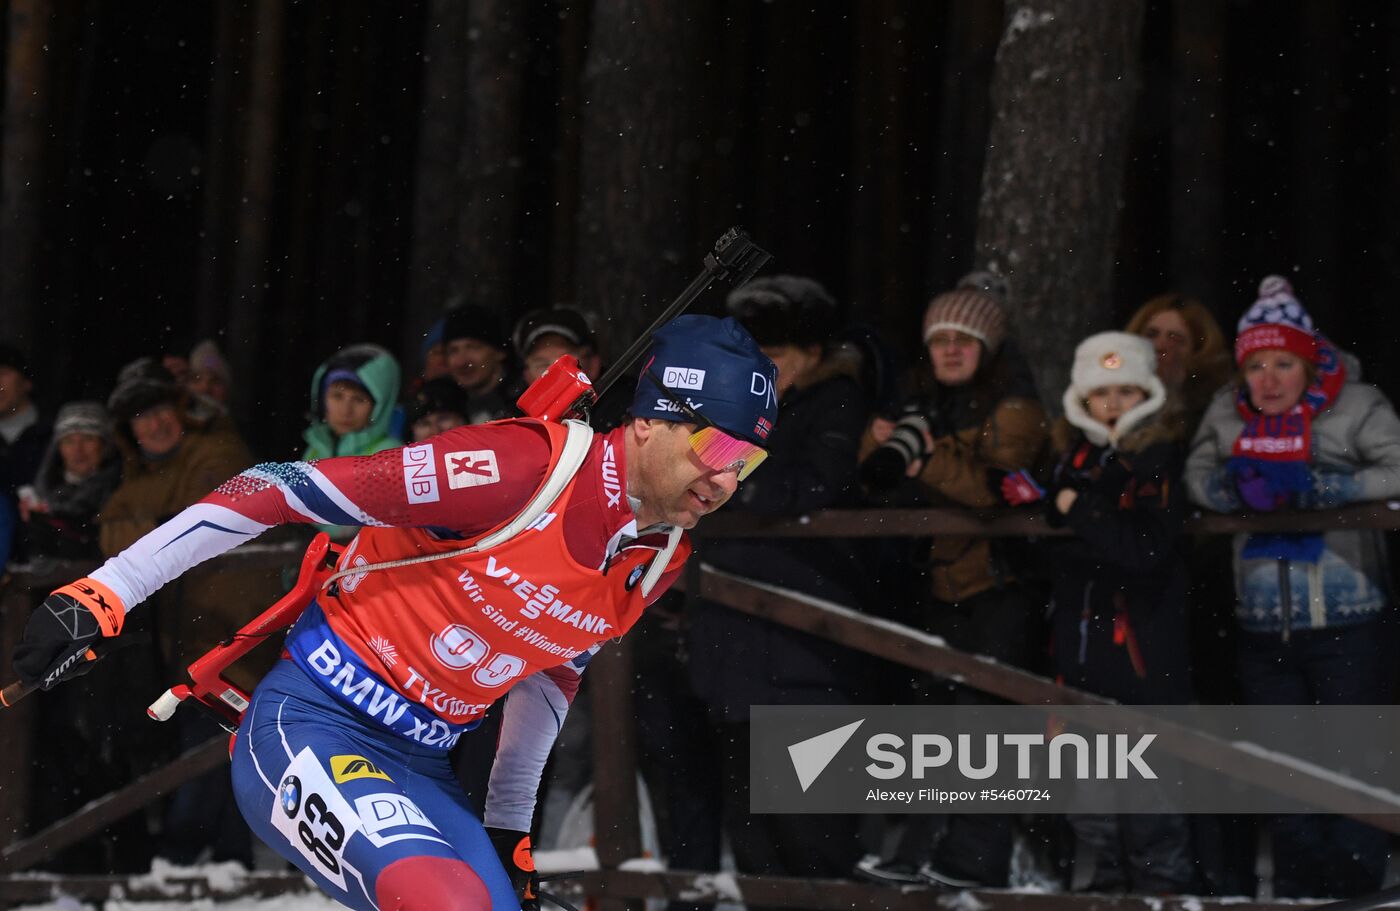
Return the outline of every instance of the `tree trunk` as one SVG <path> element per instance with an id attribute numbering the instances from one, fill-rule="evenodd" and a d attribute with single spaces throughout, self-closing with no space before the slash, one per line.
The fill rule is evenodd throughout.
<path id="1" fill-rule="evenodd" d="M 1339 140 L 1346 123 L 1346 108 L 1338 103 L 1346 94 L 1340 72 L 1340 51 L 1349 25 L 1344 25 L 1342 12 L 1330 4 L 1301 4 L 1296 25 L 1298 32 L 1298 100 L 1292 107 L 1293 154 L 1291 163 L 1294 176 L 1288 197 L 1291 204 L 1290 236 L 1284 237 L 1277 263 L 1269 265 L 1269 271 L 1283 272 L 1294 263 L 1301 267 L 1294 281 L 1305 304 L 1310 298 L 1342 300 L 1340 239 L 1343 234 L 1342 209 L 1333 202 L 1344 197 L 1339 165 L 1350 156 Z"/>
<path id="2" fill-rule="evenodd" d="M 691 59 L 683 45 L 689 25 L 686 14 L 709 15 L 709 7 L 650 3 L 639 0 L 600 0 L 595 7 L 584 79 L 584 118 L 581 134 L 581 192 L 576 263 L 577 304 L 599 313 L 606 350 L 619 351 L 696 272 L 701 252 L 691 241 L 691 177 L 699 151 L 694 135 L 705 129 L 687 116 L 695 85 Z"/>
<path id="3" fill-rule="evenodd" d="M 1129 130 L 1138 83 L 1143 0 L 1043 0 L 1033 8 L 1018 0 L 1009 0 L 992 86 L 993 118 L 983 176 L 977 242 L 980 261 L 1001 271 L 1010 280 L 1012 329 L 1029 361 L 1043 400 L 1057 402 L 1067 381 L 1073 348 L 1085 335 L 1112 326 L 1111 288 L 1115 234 Z"/>
<path id="4" fill-rule="evenodd" d="M 421 125 L 415 172 L 415 202 L 413 244 L 404 327 L 404 352 L 417 353 L 425 333 L 439 315 L 451 291 L 455 229 L 460 201 L 455 187 L 463 118 L 462 98 L 467 68 L 467 5 L 456 0 L 432 0 L 425 24 Z"/>
<path id="5" fill-rule="evenodd" d="M 41 226 L 43 165 L 50 82 L 47 53 L 51 24 L 49 4 L 35 0 L 13 0 L 9 3 L 3 138 L 3 151 L 0 155 L 0 193 L 4 193 L 0 203 L 0 338 L 23 349 L 32 345 L 41 302 L 35 299 L 40 285 L 36 272 Z"/>
<path id="6" fill-rule="evenodd" d="M 572 302 L 575 293 L 573 260 L 577 249 L 577 228 L 575 204 L 579 194 L 580 164 L 580 124 L 582 116 L 581 82 L 588 37 L 590 4 L 585 0 L 562 0 L 560 7 L 558 62 L 559 70 L 554 175 L 554 199 L 560 203 L 554 207 L 551 225 L 551 302 Z"/>
<path id="7" fill-rule="evenodd" d="M 232 249 L 229 239 L 232 210 L 229 188 L 230 179 L 235 177 L 240 154 L 238 130 L 232 128 L 237 98 L 237 74 L 244 66 L 242 17 L 238 5 L 221 2 L 214 9 L 214 53 L 202 168 L 202 234 L 200 239 L 195 324 L 199 338 L 214 336 L 226 325 Z"/>
<path id="8" fill-rule="evenodd" d="M 459 191 L 453 290 L 508 319 L 516 309 L 513 294 L 513 269 L 519 248 L 518 215 L 521 208 L 523 112 L 526 68 L 529 56 L 524 6 L 511 0 L 476 0 L 468 5 L 465 121 L 458 141 L 459 153 L 457 175 Z"/>
<path id="9" fill-rule="evenodd" d="M 895 3 L 864 2 L 853 9 L 856 71 L 852 158 L 849 296 L 854 310 L 873 323 L 890 325 L 884 318 L 887 307 L 903 311 L 910 299 L 922 295 L 922 287 L 906 288 L 902 283 L 909 273 L 902 268 L 910 223 L 905 209 L 910 196 L 903 158 L 912 126 L 903 100 L 910 55 L 908 43 L 912 38 Z"/>
<path id="10" fill-rule="evenodd" d="M 1225 197 L 1224 160 L 1226 111 L 1223 86 L 1225 67 L 1225 7 L 1219 4 L 1177 0 L 1173 5 L 1171 103 L 1171 199 L 1170 220 L 1172 235 L 1170 272 L 1172 287 L 1219 307 L 1229 293 L 1224 266 Z"/>
<path id="11" fill-rule="evenodd" d="M 281 0 L 258 0 L 254 15 L 255 36 L 250 68 L 250 84 L 235 254 L 229 287 L 228 350 L 231 371 L 238 381 L 233 390 L 246 412 L 259 399 L 259 387 L 262 335 L 262 311 L 266 298 L 267 263 L 273 189 L 279 141 L 280 77 L 285 15 Z"/>
<path id="12" fill-rule="evenodd" d="M 973 267 L 970 244 L 976 232 L 978 217 L 978 183 L 983 172 L 991 113 L 989 91 L 1004 14 L 1001 6 L 981 0 L 953 0 L 947 7 L 942 76 L 939 89 L 938 144 L 930 236 L 932 243 L 928 260 L 927 291 L 937 293 L 948 288 Z"/>

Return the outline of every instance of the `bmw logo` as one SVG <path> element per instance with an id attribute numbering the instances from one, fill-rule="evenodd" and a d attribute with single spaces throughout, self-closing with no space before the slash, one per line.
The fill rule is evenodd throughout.
<path id="1" fill-rule="evenodd" d="M 295 818 L 299 811 L 302 799 L 302 787 L 299 778 L 295 776 L 288 776 L 282 783 L 279 790 L 279 797 L 282 808 L 289 818 Z"/>
<path id="2" fill-rule="evenodd" d="M 626 581 L 625 586 L 625 590 L 630 591 L 635 587 L 645 572 L 645 565 L 639 565 L 633 568 Z"/>

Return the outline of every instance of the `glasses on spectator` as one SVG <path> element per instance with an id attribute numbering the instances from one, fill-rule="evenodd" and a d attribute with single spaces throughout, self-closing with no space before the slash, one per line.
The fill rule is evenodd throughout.
<path id="1" fill-rule="evenodd" d="M 719 472 L 735 470 L 739 481 L 745 480 L 767 457 L 768 453 L 761 446 L 735 437 L 722 430 L 681 397 L 665 386 L 652 370 L 647 369 L 647 375 L 662 394 L 697 429 L 689 435 L 689 445 L 703 464 L 712 470 Z"/>

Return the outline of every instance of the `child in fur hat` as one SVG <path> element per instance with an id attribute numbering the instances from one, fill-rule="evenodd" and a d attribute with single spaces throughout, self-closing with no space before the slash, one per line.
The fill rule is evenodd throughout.
<path id="1" fill-rule="evenodd" d="M 1051 525 L 1070 527 L 1073 538 L 1053 540 L 1052 654 L 1057 677 L 1062 683 L 1131 704 L 1177 704 L 1191 701 L 1186 615 L 1187 571 L 1178 547 L 1186 504 L 1180 478 L 1184 459 L 1185 425 L 1156 374 L 1154 347 L 1140 336 L 1107 331 L 1085 339 L 1076 349 L 1071 384 L 1064 394 L 1065 419 L 1052 436 L 1059 458 L 1046 500 Z M 1193 885 L 1188 826 L 1180 814 L 1071 817 L 1076 836 L 1092 848 L 1095 869 L 1087 879 L 1089 891 L 1133 891 L 1145 894 L 1183 893 Z"/>

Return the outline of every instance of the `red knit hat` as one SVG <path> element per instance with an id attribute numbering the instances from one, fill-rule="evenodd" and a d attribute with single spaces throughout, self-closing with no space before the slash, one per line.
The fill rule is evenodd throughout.
<path id="1" fill-rule="evenodd" d="M 1314 361 L 1317 351 L 1317 338 L 1312 320 L 1295 296 L 1291 284 L 1281 276 L 1271 275 L 1264 278 L 1259 287 L 1259 297 L 1239 321 L 1235 346 L 1235 360 L 1240 366 L 1250 354 L 1259 350 L 1285 350 L 1297 355 L 1310 363 Z"/>
<path id="2" fill-rule="evenodd" d="M 950 329 L 967 334 L 981 341 L 989 352 L 995 352 L 1005 338 L 1007 327 L 1007 318 L 1003 309 L 990 294 L 972 288 L 961 288 L 934 296 L 926 311 L 923 323 L 923 339 L 926 344 L 935 331 Z"/>

